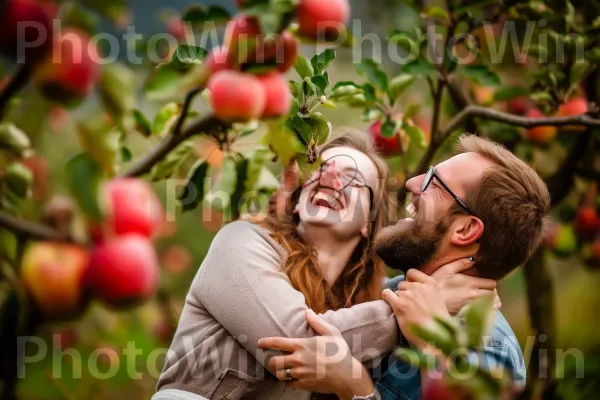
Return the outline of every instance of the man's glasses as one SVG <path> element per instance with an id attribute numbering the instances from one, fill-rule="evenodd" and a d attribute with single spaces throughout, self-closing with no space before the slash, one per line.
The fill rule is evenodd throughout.
<path id="1" fill-rule="evenodd" d="M 467 206 L 463 200 L 459 197 L 441 180 L 439 176 L 436 172 L 435 167 L 431 166 L 429 169 L 421 186 L 421 192 L 425 192 L 435 177 L 440 184 L 454 199 L 468 214 L 475 216 L 475 215 Z"/>

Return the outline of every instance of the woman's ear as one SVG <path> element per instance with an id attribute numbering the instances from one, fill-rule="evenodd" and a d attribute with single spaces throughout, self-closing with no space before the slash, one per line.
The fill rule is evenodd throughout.
<path id="1" fill-rule="evenodd" d="M 451 243 L 458 246 L 467 246 L 479 241 L 484 231 L 484 224 L 479 218 L 472 216 L 464 216 L 456 219 L 452 226 L 452 232 Z"/>

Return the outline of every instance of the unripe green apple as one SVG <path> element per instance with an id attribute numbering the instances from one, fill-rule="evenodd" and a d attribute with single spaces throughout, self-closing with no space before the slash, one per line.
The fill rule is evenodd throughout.
<path id="1" fill-rule="evenodd" d="M 548 246 L 557 257 L 569 257 L 578 249 L 578 241 L 574 229 L 571 225 L 561 224 L 556 224 L 551 226 L 547 234 L 545 241 Z"/>

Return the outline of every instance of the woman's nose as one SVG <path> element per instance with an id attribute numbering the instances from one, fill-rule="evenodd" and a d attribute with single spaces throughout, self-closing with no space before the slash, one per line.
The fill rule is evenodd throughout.
<path id="1" fill-rule="evenodd" d="M 336 170 L 334 161 L 333 161 L 323 169 L 320 178 L 320 182 L 321 186 L 331 188 L 335 190 L 340 190 L 344 188 L 341 182 L 340 173 Z"/>

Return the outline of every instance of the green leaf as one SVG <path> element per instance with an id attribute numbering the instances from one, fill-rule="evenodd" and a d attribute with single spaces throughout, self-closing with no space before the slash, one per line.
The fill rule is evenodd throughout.
<path id="1" fill-rule="evenodd" d="M 96 14 L 88 10 L 76 3 L 65 9 L 65 13 L 61 18 L 61 23 L 65 24 L 65 26 L 76 28 L 85 32 L 92 36 L 98 31 L 99 24 L 101 23 L 101 18 Z"/>
<path id="2" fill-rule="evenodd" d="M 322 75 L 328 67 L 332 64 L 336 57 L 336 52 L 332 49 L 327 49 L 320 54 L 313 56 L 311 60 L 311 64 L 313 68 L 315 75 Z"/>
<path id="3" fill-rule="evenodd" d="M 462 67 L 458 70 L 459 74 L 473 81 L 482 86 L 497 86 L 501 84 L 499 76 L 490 70 L 487 66 L 483 65 L 470 65 Z"/>
<path id="4" fill-rule="evenodd" d="M 375 102 L 377 101 L 377 95 L 375 89 L 371 84 L 367 83 L 361 86 L 364 93 L 364 97 L 368 103 Z"/>
<path id="5" fill-rule="evenodd" d="M 430 343 L 440 350 L 446 355 L 450 354 L 458 347 L 456 342 L 447 330 L 437 322 L 433 320 L 429 320 L 427 323 L 420 325 L 413 325 L 409 326 L 409 329 L 420 338 L 426 342 Z"/>
<path id="6" fill-rule="evenodd" d="M 102 217 L 102 213 L 99 206 L 98 201 L 100 183 L 103 177 L 102 169 L 98 163 L 92 159 L 89 155 L 83 153 L 76 156 L 68 162 L 66 169 L 67 171 L 67 179 L 70 190 L 84 214 L 94 221 L 99 221 Z"/>
<path id="7" fill-rule="evenodd" d="M 182 208 L 184 212 L 190 211 L 196 209 L 199 204 L 203 201 L 205 193 L 205 178 L 209 168 L 209 164 L 201 159 L 191 170 L 186 180 L 186 185 L 178 198 L 182 205 Z"/>
<path id="8" fill-rule="evenodd" d="M 415 81 L 415 77 L 410 75 L 402 74 L 397 76 L 390 81 L 389 90 L 389 95 L 392 101 L 396 100 L 399 96 L 403 94 Z"/>
<path id="9" fill-rule="evenodd" d="M 149 120 L 145 116 L 139 109 L 135 109 L 132 111 L 135 121 L 135 129 L 139 132 L 146 137 L 150 136 L 152 132 L 152 127 Z"/>
<path id="10" fill-rule="evenodd" d="M 397 135 L 398 129 L 402 123 L 401 121 L 395 121 L 389 118 L 387 118 L 381 128 L 381 135 L 386 138 L 392 138 Z"/>
<path id="11" fill-rule="evenodd" d="M 410 36 L 404 32 L 400 32 L 393 34 L 390 39 L 391 43 L 395 44 L 405 50 L 408 54 L 413 55 L 418 55 L 419 51 L 419 44 Z"/>
<path id="12" fill-rule="evenodd" d="M 183 93 L 184 77 L 185 73 L 175 65 L 171 65 L 171 63 L 158 65 L 150 75 L 147 80 L 144 86 L 144 91 L 149 100 L 158 101 L 162 101 L 172 99 L 176 97 L 180 97 Z"/>
<path id="13" fill-rule="evenodd" d="M 0 123 L 0 148 L 9 152 L 17 157 L 23 156 L 31 147 L 31 143 L 29 137 L 24 132 L 11 122 Z"/>
<path id="14" fill-rule="evenodd" d="M 299 76 L 303 79 L 310 78 L 314 76 L 315 72 L 312 66 L 305 57 L 299 55 L 296 59 L 294 67 Z"/>
<path id="15" fill-rule="evenodd" d="M 285 125 L 281 122 L 268 124 L 268 131 L 265 137 L 265 142 L 275 153 L 278 157 L 280 162 L 284 165 L 288 165 L 293 158 L 300 152 L 305 151 L 304 147 L 297 136 L 293 128 L 292 117 L 286 121 Z"/>
<path id="16" fill-rule="evenodd" d="M 136 89 L 135 84 L 136 77 L 131 69 L 124 65 L 119 63 L 112 63 L 103 66 L 98 85 L 101 100 L 105 108 L 115 121 L 120 121 L 124 115 L 134 108 L 135 104 Z"/>
<path id="17" fill-rule="evenodd" d="M 388 78 L 386 74 L 380 69 L 380 65 L 375 60 L 371 59 L 365 59 L 355 66 L 358 73 L 362 75 L 377 89 L 386 93 L 388 89 Z"/>
<path id="18" fill-rule="evenodd" d="M 401 72 L 411 75 L 416 76 L 429 76 L 436 75 L 438 71 L 433 64 L 428 61 L 421 58 L 419 58 L 406 64 L 401 68 Z"/>
<path id="19" fill-rule="evenodd" d="M 224 162 L 222 167 L 219 173 L 215 184 L 211 189 L 210 193 L 206 197 L 206 201 L 210 204 L 213 209 L 226 210 L 231 204 L 231 197 L 236 189 L 237 181 L 237 169 L 235 160 L 231 157 L 227 157 Z M 214 200 L 218 200 L 218 207 L 215 207 Z"/>
<path id="20" fill-rule="evenodd" d="M 248 159 L 247 174 L 244 185 L 246 191 L 251 191 L 258 190 L 256 186 L 258 182 L 262 171 L 265 165 L 273 156 L 272 152 L 265 148 L 257 148 L 253 153 Z"/>
<path id="21" fill-rule="evenodd" d="M 127 162 L 131 161 L 133 157 L 130 149 L 124 146 L 122 146 L 121 149 L 121 158 L 122 162 Z"/>
<path id="22" fill-rule="evenodd" d="M 591 67 L 589 62 L 586 60 L 582 60 L 584 61 L 574 63 L 571 68 L 570 79 L 570 85 L 575 86 L 579 84 L 585 77 L 590 72 L 598 66 Z"/>
<path id="23" fill-rule="evenodd" d="M 489 331 L 491 329 L 495 314 L 493 307 L 495 295 L 492 292 L 473 301 L 462 309 L 457 316 L 465 319 L 465 327 L 467 334 L 469 347 L 479 347 L 483 345 L 483 338 Z"/>
<path id="24" fill-rule="evenodd" d="M 109 1 L 103 0 L 82 0 L 81 4 L 99 13 L 100 15 L 105 17 L 116 25 L 122 25 L 124 17 L 127 21 L 128 12 L 129 13 L 127 0 L 113 0 Z"/>
<path id="25" fill-rule="evenodd" d="M 445 24 L 449 23 L 449 17 L 447 12 L 440 7 L 435 5 L 427 8 L 424 12 L 425 16 L 433 18 Z"/>
<path id="26" fill-rule="evenodd" d="M 396 349 L 394 353 L 397 357 L 413 367 L 417 367 L 426 370 L 432 368 L 436 365 L 436 361 L 434 357 L 415 350 L 410 348 L 399 347 L 401 348 Z"/>
<path id="27" fill-rule="evenodd" d="M 327 89 L 329 85 L 329 83 L 328 79 L 324 76 L 312 76 L 311 81 L 314 86 L 317 97 L 326 96 L 326 98 L 329 93 L 328 93 Z"/>
<path id="28" fill-rule="evenodd" d="M 195 5 L 185 10 L 181 18 L 182 22 L 188 22 L 195 26 L 199 26 L 207 22 L 222 23 L 230 20 L 231 16 L 226 9 L 220 6 L 214 5 L 207 7 L 200 5 Z"/>
<path id="29" fill-rule="evenodd" d="M 413 104 L 409 104 L 404 111 L 402 118 L 404 122 L 405 122 L 410 119 L 417 115 L 420 109 L 420 104 L 414 103 Z"/>
<path id="30" fill-rule="evenodd" d="M 6 185 L 14 194 L 20 198 L 26 198 L 33 183 L 33 172 L 24 165 L 18 162 L 16 162 L 9 165 L 4 172 L 4 181 Z"/>
<path id="31" fill-rule="evenodd" d="M 355 95 L 364 93 L 362 87 L 353 82 L 346 81 L 344 82 L 339 82 L 334 85 L 330 99 L 335 100 L 340 99 L 344 99 Z"/>
<path id="32" fill-rule="evenodd" d="M 167 135 L 173 127 L 174 124 L 178 118 L 181 111 L 181 105 L 177 103 L 172 102 L 167 104 L 159 111 L 155 117 L 152 130 L 154 134 L 161 138 Z"/>
<path id="33" fill-rule="evenodd" d="M 77 130 L 81 145 L 83 149 L 92 159 L 96 161 L 103 171 L 109 176 L 114 175 L 117 171 L 117 164 L 119 159 L 121 146 L 122 132 L 115 127 L 102 123 L 97 124 L 95 120 L 91 119 L 77 124 Z"/>
<path id="34" fill-rule="evenodd" d="M 418 126 L 409 124 L 410 123 L 403 123 L 402 129 L 410 138 L 412 143 L 416 144 L 419 148 L 423 149 L 427 147 L 427 143 L 424 132 Z"/>
<path id="35" fill-rule="evenodd" d="M 331 132 L 327 121 L 321 113 L 316 112 L 307 117 L 302 117 L 296 116 L 292 117 L 294 129 L 303 143 L 308 146 L 313 142 L 319 145 L 324 144 L 329 138 Z"/>
<path id="36" fill-rule="evenodd" d="M 289 81 L 290 86 L 293 97 L 299 101 L 297 102 L 302 102 L 304 98 L 304 93 L 302 88 L 302 84 L 296 81 Z"/>
<path id="37" fill-rule="evenodd" d="M 525 96 L 528 94 L 528 90 L 526 88 L 517 86 L 509 86 L 507 87 L 501 87 L 496 90 L 494 94 L 494 102 L 498 102 L 510 100 L 514 98 Z"/>
<path id="38" fill-rule="evenodd" d="M 177 168 L 186 157 L 193 151 L 194 145 L 194 140 L 187 140 L 182 143 L 172 151 L 160 162 L 153 167 L 151 173 L 151 179 L 154 181 L 160 181 L 172 177 Z"/>
<path id="39" fill-rule="evenodd" d="M 188 69 L 195 65 L 200 65 L 205 58 L 209 54 L 207 50 L 201 47 L 185 44 L 180 44 L 177 48 L 175 52 L 172 57 L 171 64 L 174 67 L 179 69 L 184 70 Z"/>

